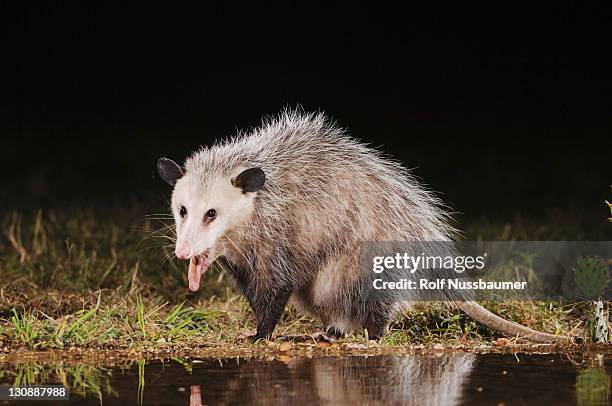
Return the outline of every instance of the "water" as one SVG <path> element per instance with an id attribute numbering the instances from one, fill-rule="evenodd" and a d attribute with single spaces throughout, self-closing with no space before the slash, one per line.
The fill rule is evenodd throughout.
<path id="1" fill-rule="evenodd" d="M 62 404 L 103 404 L 201 405 L 266 404 L 273 405 L 364 404 L 453 405 L 557 405 L 568 404 L 591 405 L 610 404 L 610 377 L 607 372 L 612 369 L 612 358 L 600 356 L 587 357 L 561 354 L 547 355 L 524 355 L 453 353 L 435 356 L 410 354 L 397 356 L 298 358 L 279 360 L 220 359 L 149 361 L 127 363 L 119 367 L 90 366 L 67 362 L 46 364 L 32 362 L 13 364 L 0 364 L 0 382 L 4 384 L 25 383 L 49 384 L 61 382 L 68 383 L 71 388 L 70 402 L 56 402 Z M 38 402 L 18 401 L 14 404 L 42 404 Z"/>

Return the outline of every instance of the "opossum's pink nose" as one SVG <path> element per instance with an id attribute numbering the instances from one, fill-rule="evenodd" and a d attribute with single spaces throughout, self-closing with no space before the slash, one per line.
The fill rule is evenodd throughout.
<path id="1" fill-rule="evenodd" d="M 189 259 L 191 256 L 191 251 L 189 247 L 190 246 L 184 245 L 179 248 L 177 246 L 176 253 L 177 258 L 184 260 L 185 259 Z"/>

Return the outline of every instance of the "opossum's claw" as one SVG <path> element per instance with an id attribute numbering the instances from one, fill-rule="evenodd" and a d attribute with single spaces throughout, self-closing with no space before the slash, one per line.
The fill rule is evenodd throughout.
<path id="1" fill-rule="evenodd" d="M 238 336 L 238 340 L 247 340 L 253 342 L 251 343 L 255 343 L 261 340 L 269 340 L 273 337 L 272 336 L 271 334 L 267 335 L 260 334 L 253 330 L 249 330 L 242 333 Z"/>
<path id="2" fill-rule="evenodd" d="M 240 340 L 245 340 L 249 339 L 249 340 L 256 335 L 256 331 L 254 330 L 246 330 L 248 331 L 244 331 L 238 335 L 237 339 Z"/>

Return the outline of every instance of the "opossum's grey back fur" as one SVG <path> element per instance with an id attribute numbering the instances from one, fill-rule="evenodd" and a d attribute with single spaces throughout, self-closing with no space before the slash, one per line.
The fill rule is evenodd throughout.
<path id="1" fill-rule="evenodd" d="M 277 117 L 266 120 L 262 126 L 249 134 L 242 134 L 197 152 L 186 161 L 186 171 L 199 174 L 205 186 L 212 177 L 228 173 L 237 167 L 260 166 L 266 174 L 266 191 L 257 198 L 257 214 L 263 222 L 256 225 L 265 227 L 258 234 L 267 231 L 267 222 L 284 221 L 293 206 L 313 205 L 322 208 L 317 214 L 319 224 L 324 225 L 319 232 L 328 232 L 345 225 L 348 217 L 361 220 L 353 229 L 355 239 L 367 240 L 373 237 L 380 241 L 382 229 L 388 240 L 448 240 L 455 230 L 448 225 L 448 217 L 440 200 L 420 185 L 408 171 L 398 163 L 350 137 L 321 113 L 304 114 L 297 110 L 288 110 Z M 365 214 L 363 207 L 379 208 L 375 218 L 359 217 Z M 334 204 L 323 208 L 322 202 Z M 269 237 L 276 239 L 282 236 L 275 235 Z"/>
<path id="2" fill-rule="evenodd" d="M 404 241 L 421 242 L 450 240 L 454 232 L 443 205 L 433 194 L 418 183 L 408 170 L 390 158 L 350 137 L 321 113 L 307 114 L 297 110 L 287 110 L 277 117 L 266 120 L 262 126 L 248 134 L 242 134 L 196 152 L 186 162 L 186 171 L 201 177 L 203 187 L 209 187 L 217 177 L 227 177 L 238 168 L 261 167 L 267 176 L 265 186 L 257 195 L 253 218 L 227 237 L 230 260 L 246 267 L 257 267 L 257 277 L 250 288 L 257 295 L 264 295 L 279 282 L 288 281 L 302 291 L 302 302 L 316 313 L 330 312 L 334 309 L 351 306 L 366 299 L 356 297 L 365 287 L 359 285 L 358 254 L 361 243 L 369 241 Z M 326 280 L 338 282 L 333 301 L 328 307 L 315 302 L 313 295 L 326 286 Z M 317 278 L 317 274 L 327 266 L 334 275 Z M 338 312 L 337 317 L 356 317 L 345 312 Z"/>

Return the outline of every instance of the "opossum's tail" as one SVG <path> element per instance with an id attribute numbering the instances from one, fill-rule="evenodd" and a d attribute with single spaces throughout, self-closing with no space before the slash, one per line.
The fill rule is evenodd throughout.
<path id="1" fill-rule="evenodd" d="M 543 342 L 568 344 L 577 343 L 578 339 L 573 337 L 550 334 L 537 331 L 517 323 L 505 319 L 496 315 L 473 301 L 468 301 L 464 302 L 455 302 L 456 306 L 466 313 L 470 317 L 490 328 L 509 336 L 518 336 L 534 342 Z"/>

